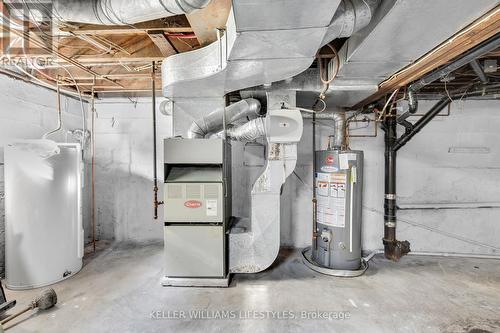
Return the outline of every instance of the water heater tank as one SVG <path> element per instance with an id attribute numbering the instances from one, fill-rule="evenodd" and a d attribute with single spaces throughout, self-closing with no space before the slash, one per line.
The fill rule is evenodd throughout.
<path id="1" fill-rule="evenodd" d="M 316 236 L 312 248 L 312 260 L 316 265 L 338 270 L 358 270 L 361 265 L 361 231 L 362 209 L 363 167 L 363 151 L 322 150 L 315 152 L 315 162 L 316 166 L 315 173 L 316 208 L 315 218 Z"/>
<path id="2" fill-rule="evenodd" d="M 81 186 L 82 166 L 80 144 L 61 144 L 48 140 L 30 140 L 5 145 L 4 155 L 5 187 L 5 238 L 6 286 L 10 289 L 25 289 L 41 287 L 64 279 L 78 272 L 82 268 L 83 246 L 83 237 L 81 201 Z"/>

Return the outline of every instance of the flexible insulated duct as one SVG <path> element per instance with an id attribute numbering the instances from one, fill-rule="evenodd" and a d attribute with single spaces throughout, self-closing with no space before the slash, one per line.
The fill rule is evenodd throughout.
<path id="1" fill-rule="evenodd" d="M 58 0 L 54 2 L 54 17 L 62 21 L 77 22 L 91 24 L 117 25 L 132 24 L 182 14 L 188 14 L 196 10 L 201 9 L 207 6 L 211 0 L 107 0 L 93 0 L 89 1 L 73 0 Z"/>
<path id="2" fill-rule="evenodd" d="M 238 127 L 231 128 L 227 130 L 227 136 L 234 140 L 241 141 L 252 141 L 258 138 L 266 135 L 265 125 L 264 118 L 257 118 L 246 123 Z"/>
<path id="3" fill-rule="evenodd" d="M 218 132 L 223 129 L 224 113 L 225 111 L 225 116 L 226 124 L 231 124 L 240 119 L 248 117 L 250 118 L 254 118 L 260 114 L 260 102 L 256 99 L 248 98 L 221 109 L 216 110 L 201 118 L 194 120 L 188 130 L 187 135 L 188 138 L 203 138 L 209 134 Z"/>

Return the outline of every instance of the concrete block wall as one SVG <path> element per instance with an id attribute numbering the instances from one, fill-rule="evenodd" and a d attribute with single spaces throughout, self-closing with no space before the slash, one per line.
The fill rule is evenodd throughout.
<path id="1" fill-rule="evenodd" d="M 469 208 L 475 205 L 500 206 L 500 144 L 500 115 L 497 101 L 467 101 L 452 103 L 450 117 L 438 117 L 399 152 L 398 161 L 398 197 L 400 205 L 417 204 L 426 206 L 453 204 L 459 209 L 435 210 L 400 210 L 399 238 L 411 240 L 414 251 L 435 251 L 495 254 L 500 247 L 500 208 Z M 134 99 L 110 98 L 97 101 L 95 125 L 96 145 L 96 218 L 98 239 L 141 242 L 163 240 L 161 209 L 159 221 L 153 220 L 152 139 L 151 100 L 147 98 Z M 2 77 L 0 81 L 0 195 L 3 188 L 3 157 L 1 146 L 13 138 L 38 138 L 56 123 L 56 93 L 32 85 Z M 297 167 L 284 186 L 281 209 L 281 239 L 284 246 L 304 247 L 310 245 L 311 225 L 312 158 L 311 123 L 305 120 L 304 134 L 300 144 Z M 365 177 L 363 223 L 363 246 L 366 251 L 380 248 L 383 229 L 384 156 L 383 131 L 375 138 L 351 138 L 351 148 L 365 150 Z M 250 186 L 260 172 L 260 167 L 245 165 L 244 143 L 233 143 L 233 199 L 234 215 L 248 216 Z M 182 123 L 173 124 L 172 117 L 158 113 L 158 173 L 161 199 L 163 174 L 163 138 L 181 134 Z M 176 112 L 186 113 L 189 120 L 222 104 L 221 100 L 206 101 L 201 104 L 186 100 L 173 107 Z M 80 106 L 78 100 L 63 98 L 64 119 L 65 129 L 81 128 Z M 90 237 L 89 201 L 90 177 L 86 177 L 84 220 L 86 239 Z M 326 137 L 332 132 L 329 126 L 318 126 L 318 148 L 326 148 Z M 3 258 L 3 202 L 0 198 L 0 258 Z M 421 111 L 428 109 L 433 102 L 421 102 Z M 355 130 L 354 134 L 371 133 L 371 128 Z M 90 156 L 87 152 L 86 160 L 89 171 Z M 66 136 L 55 137 L 65 142 Z"/>
<path id="2" fill-rule="evenodd" d="M 452 103 L 451 116 L 437 118 L 400 151 L 398 159 L 398 197 L 400 205 L 413 204 L 439 205 L 453 203 L 460 209 L 399 211 L 399 238 L 411 240 L 413 251 L 436 251 L 493 254 L 498 250 L 500 208 L 469 208 L 479 204 L 500 205 L 500 192 L 496 190 L 500 184 L 500 147 L 497 143 L 500 139 L 500 115 L 497 101 L 467 101 Z M 149 100 L 139 100 L 136 106 L 129 100 L 104 100 L 97 105 L 99 117 L 97 121 L 97 165 L 96 184 L 98 208 L 98 224 L 101 237 L 119 240 L 162 240 L 161 223 L 152 222 L 151 198 L 152 194 L 151 147 L 151 106 Z M 311 122 L 305 121 L 304 134 L 299 147 L 299 155 L 295 174 L 290 175 L 283 189 L 281 212 L 281 238 L 283 246 L 304 247 L 310 245 L 312 207 L 311 206 L 312 162 Z M 380 249 L 383 230 L 384 154 L 383 131 L 375 138 L 351 138 L 351 148 L 365 151 L 365 176 L 363 222 L 363 246 L 365 250 Z M 260 171 L 260 166 L 245 166 L 244 144 L 233 142 L 233 215 L 248 216 L 250 188 Z M 160 180 L 162 152 L 161 138 L 183 134 L 180 128 L 201 111 L 206 112 L 214 108 L 203 104 L 196 106 L 196 101 L 184 101 L 173 108 L 185 116 L 174 127 L 170 116 L 159 115 L 158 152 Z M 331 128 L 327 126 L 318 126 L 318 148 L 325 148 Z M 370 128 L 354 130 L 353 134 L 372 133 L 373 128 L 370 124 Z M 422 101 L 420 110 L 424 112 L 434 103 Z M 459 153 L 449 152 L 451 147 L 468 148 Z"/>
<path id="3" fill-rule="evenodd" d="M 3 146 L 13 140 L 22 139 L 40 139 L 43 134 L 57 126 L 56 92 L 17 80 L 12 79 L 2 75 L 0 79 L 0 276 L 4 274 L 4 252 L 5 246 L 4 228 L 5 224 L 4 199 L 4 181 Z M 58 142 L 74 142 L 71 137 L 66 134 L 67 130 L 78 129 L 82 128 L 81 106 L 79 100 L 62 96 L 61 103 L 63 114 L 63 127 L 61 131 L 49 137 Z M 84 192 L 83 201 L 83 217 L 85 234 L 89 236 L 89 221 L 88 196 Z"/>
<path id="4" fill-rule="evenodd" d="M 398 203 L 401 207 L 454 207 L 446 210 L 420 209 L 399 211 L 398 238 L 402 240 L 407 239 L 411 242 L 413 251 L 497 254 L 500 249 L 500 194 L 498 190 L 500 182 L 500 117 L 498 101 L 475 100 L 455 102 L 451 105 L 449 117 L 437 117 L 405 146 L 398 153 L 397 187 Z M 299 148 L 299 157 L 295 171 L 306 184 L 292 174 L 283 189 L 282 204 L 282 244 L 292 246 L 301 247 L 310 245 L 311 225 L 311 166 L 311 123 L 307 121 Z M 383 226 L 384 165 L 384 148 L 383 131 L 379 130 L 377 138 L 351 138 L 351 149 L 363 150 L 365 155 L 362 243 L 365 250 L 373 250 L 382 248 Z M 318 126 L 318 146 L 325 150 L 331 129 L 326 126 Z M 421 101 L 419 113 L 427 111 L 434 101 Z M 366 129 L 353 130 L 351 134 L 373 134 L 373 126 Z M 493 208 L 472 208 L 477 206 Z"/>
<path id="5" fill-rule="evenodd" d="M 117 99 L 109 98 L 96 101 L 95 138 L 96 155 L 95 160 L 96 217 L 97 235 L 99 239 L 140 242 L 163 239 L 163 216 L 161 207 L 158 221 L 153 219 L 153 145 L 152 122 L 152 106 L 150 98 L 130 99 Z M 158 111 L 157 137 L 159 193 L 159 200 L 162 200 L 163 162 L 163 148 L 162 139 L 171 136 L 172 130 L 171 117 L 162 116 Z"/>

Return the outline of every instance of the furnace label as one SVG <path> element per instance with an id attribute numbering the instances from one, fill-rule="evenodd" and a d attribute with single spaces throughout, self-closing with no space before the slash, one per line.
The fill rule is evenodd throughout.
<path id="1" fill-rule="evenodd" d="M 206 200 L 206 215 L 209 216 L 217 216 L 218 214 L 217 204 L 217 200 Z"/>

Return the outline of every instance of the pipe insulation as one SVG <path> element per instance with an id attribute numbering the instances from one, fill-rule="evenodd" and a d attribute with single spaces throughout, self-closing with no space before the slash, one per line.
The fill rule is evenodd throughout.
<path id="1" fill-rule="evenodd" d="M 201 9 L 207 6 L 211 0 L 110 0 L 94 0 L 90 1 L 72 0 L 58 0 L 54 2 L 54 17 L 62 21 L 77 22 L 91 24 L 116 25 L 131 24 L 182 14 L 188 14 L 196 10 Z"/>
<path id="2" fill-rule="evenodd" d="M 223 127 L 224 111 L 225 113 L 226 124 L 231 124 L 239 120 L 247 117 L 250 118 L 254 118 L 260 115 L 261 105 L 257 99 L 251 98 L 247 98 L 224 108 L 218 109 L 200 118 L 193 121 L 188 130 L 187 135 L 188 138 L 203 138 L 212 133 L 216 133 L 224 129 Z"/>

